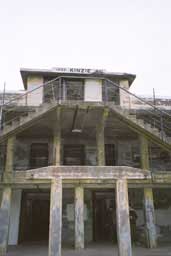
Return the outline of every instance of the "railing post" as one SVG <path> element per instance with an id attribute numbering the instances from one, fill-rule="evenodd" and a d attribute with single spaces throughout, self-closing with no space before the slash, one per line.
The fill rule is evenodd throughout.
<path id="1" fill-rule="evenodd" d="M 55 95 L 54 88 L 54 84 L 52 82 L 51 86 L 52 90 L 53 99 L 55 102 Z"/>
<path id="2" fill-rule="evenodd" d="M 63 93 L 63 99 L 65 102 L 66 98 L 66 94 L 67 96 L 66 89 L 66 82 L 64 78 L 63 81 L 62 85 Z"/>
<path id="3" fill-rule="evenodd" d="M 162 141 L 164 138 L 164 131 L 163 120 L 163 116 L 161 111 L 160 114 L 160 123 L 161 135 Z"/>

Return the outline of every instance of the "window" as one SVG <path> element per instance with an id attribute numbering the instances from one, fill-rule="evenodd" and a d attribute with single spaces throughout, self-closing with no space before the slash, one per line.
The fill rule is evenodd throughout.
<path id="1" fill-rule="evenodd" d="M 63 87 L 65 84 L 65 88 L 66 98 L 68 100 L 83 100 L 84 98 L 84 84 L 83 80 L 77 79 L 79 80 L 65 80 L 63 83 Z"/>
<path id="2" fill-rule="evenodd" d="M 111 144 L 106 144 L 105 147 L 105 154 L 106 162 L 106 166 L 114 166 L 116 165 L 115 152 L 115 145 Z"/>
<path id="3" fill-rule="evenodd" d="M 46 166 L 48 166 L 48 144 L 46 143 L 34 143 L 31 145 L 30 156 L 30 167 L 33 168 L 38 168 Z"/>

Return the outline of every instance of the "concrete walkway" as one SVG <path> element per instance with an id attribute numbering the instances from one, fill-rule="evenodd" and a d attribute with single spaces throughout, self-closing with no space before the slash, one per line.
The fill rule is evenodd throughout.
<path id="1" fill-rule="evenodd" d="M 118 256 L 118 252 L 117 247 L 115 247 L 111 245 L 100 245 L 94 244 L 89 246 L 84 250 L 80 252 L 81 251 L 76 251 L 72 249 L 65 248 L 62 252 L 62 256 Z M 31 245 L 22 245 L 15 247 L 10 247 L 7 256 L 47 256 L 48 254 L 48 250 L 47 246 L 43 245 L 33 244 L 29 244 Z M 148 249 L 140 247 L 133 247 L 133 256 L 171 256 L 171 244 L 168 246 L 163 246 L 156 249 Z"/>

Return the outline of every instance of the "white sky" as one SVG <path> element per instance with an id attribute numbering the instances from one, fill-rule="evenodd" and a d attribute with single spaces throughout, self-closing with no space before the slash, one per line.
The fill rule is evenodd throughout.
<path id="1" fill-rule="evenodd" d="M 137 77 L 132 87 L 133 91 L 139 94 L 152 94 L 152 89 L 155 88 L 156 94 L 161 95 L 171 96 L 171 1 L 169 0 L 71 0 L 13 0 L 0 0 L 0 33 L 1 39 L 0 44 L 0 89 L 2 90 L 4 81 L 6 81 L 8 90 L 22 89 L 23 87 L 19 71 L 20 67 L 36 68 L 67 67 L 100 68 L 116 72 L 126 72 L 135 73 Z"/>

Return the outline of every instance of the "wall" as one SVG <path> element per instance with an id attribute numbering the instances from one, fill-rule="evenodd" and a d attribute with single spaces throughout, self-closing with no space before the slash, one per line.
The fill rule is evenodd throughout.
<path id="1" fill-rule="evenodd" d="M 85 79 L 85 91 L 84 100 L 86 101 L 90 101 L 101 102 L 102 100 L 102 82 L 101 80 L 97 80 Z"/>
<path id="2" fill-rule="evenodd" d="M 120 104 L 122 107 L 129 108 L 131 106 L 131 102 L 130 95 L 126 92 L 124 90 L 120 89 Z M 128 80 L 121 80 L 120 83 L 120 87 L 125 89 L 128 90 L 129 90 L 129 84 Z"/>
<path id="3" fill-rule="evenodd" d="M 51 141 L 47 138 L 30 138 L 28 139 L 19 139 L 16 141 L 14 162 L 14 166 L 15 170 L 19 171 L 21 170 L 25 170 L 29 169 L 30 163 L 30 152 L 31 144 L 34 143 L 49 143 L 49 164 L 53 163 L 52 162 L 52 146 Z"/>
<path id="4" fill-rule="evenodd" d="M 122 140 L 118 141 L 118 161 L 117 165 L 122 166 L 122 165 L 125 166 L 140 167 L 140 151 L 139 147 L 138 140 Z"/>
<path id="5" fill-rule="evenodd" d="M 42 104 L 43 101 L 43 87 L 40 87 L 43 84 L 43 77 L 42 76 L 29 76 L 27 80 L 27 92 L 31 92 L 28 94 L 28 96 L 27 96 L 27 103 L 29 106 L 39 106 L 40 104 Z M 34 90 L 33 92 L 30 91 Z M 38 87 L 40 87 L 39 89 Z M 37 90 L 36 88 L 38 88 Z M 35 88 L 36 90 L 34 90 Z"/>
<path id="6" fill-rule="evenodd" d="M 22 190 L 18 190 L 20 189 L 16 190 L 13 190 L 12 193 L 12 199 L 11 208 L 10 221 L 9 238 L 8 244 L 11 245 L 17 245 L 18 243 L 19 226 L 20 218 L 21 200 L 21 198 Z"/>
<path id="7" fill-rule="evenodd" d="M 74 244 L 74 231 L 75 227 L 74 216 L 74 189 L 65 189 L 63 192 L 63 215 L 62 219 L 63 223 L 62 228 L 62 240 L 64 244 Z M 85 223 L 84 221 L 85 227 L 85 242 L 91 242 L 93 238 L 93 230 L 92 219 L 93 221 L 92 212 L 92 196 L 91 191 L 86 190 L 84 194 L 84 199 L 85 197 L 84 204 L 84 217 Z"/>

